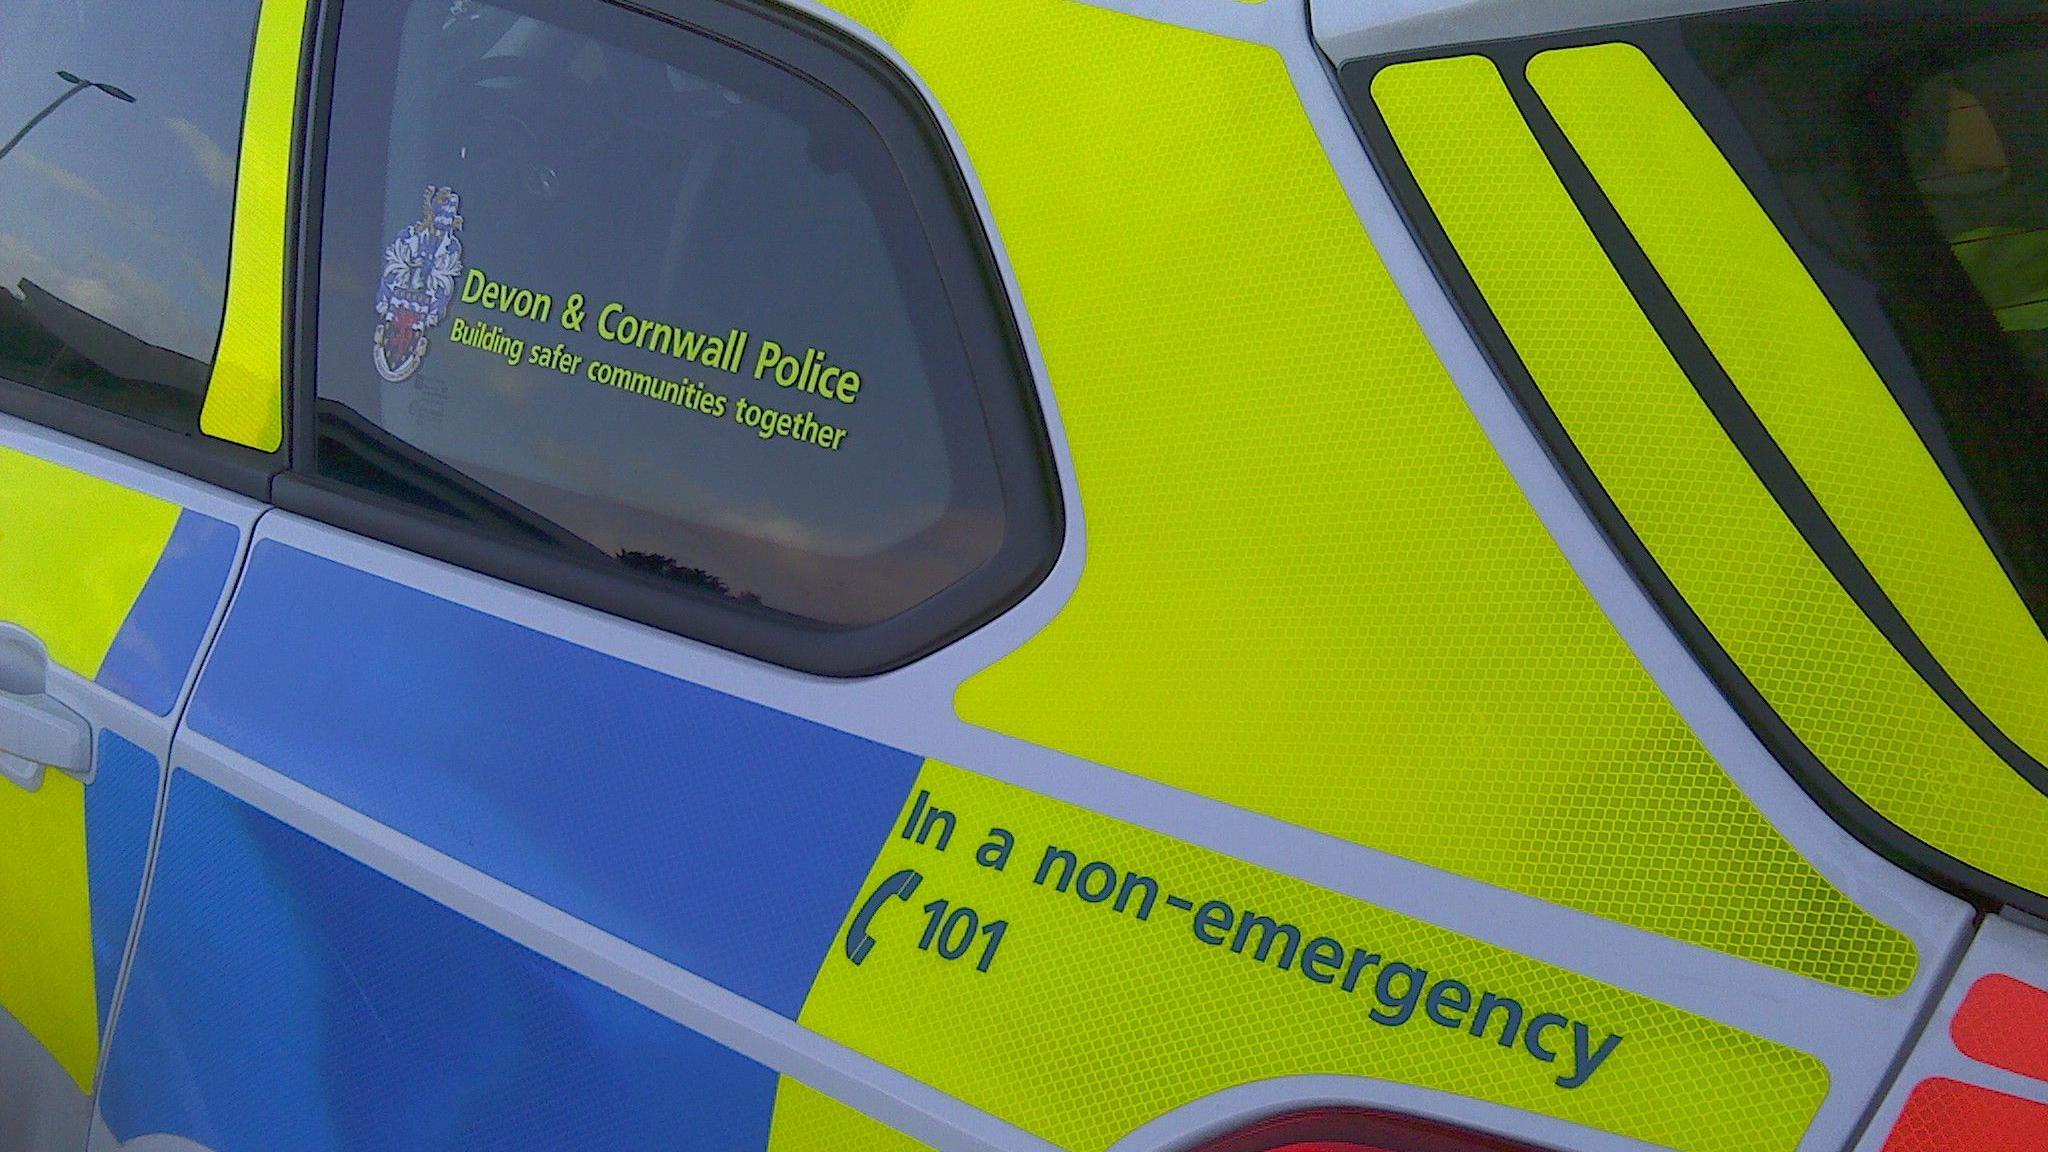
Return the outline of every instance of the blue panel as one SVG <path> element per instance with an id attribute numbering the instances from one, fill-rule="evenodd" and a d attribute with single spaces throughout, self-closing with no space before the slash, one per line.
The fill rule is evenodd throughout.
<path id="1" fill-rule="evenodd" d="M 144 930 L 101 1087 L 101 1113 L 118 1138 L 167 1131 L 221 1152 L 402 1152 L 440 1150 L 702 1149 L 706 1152 L 748 1152 L 766 1147 L 776 1074 L 524 948 L 280 823 L 192 776 L 174 776 L 163 844 Z"/>
<path id="2" fill-rule="evenodd" d="M 104 1029 L 142 883 L 159 782 L 160 763 L 150 752 L 113 733 L 103 731 L 100 737 L 95 782 L 85 790 L 85 821 L 91 932 L 100 1025 Z"/>
<path id="3" fill-rule="evenodd" d="M 96 681 L 157 715 L 168 716 L 202 643 L 215 608 L 229 578 L 240 536 L 235 526 L 187 509 L 181 514 L 156 567 L 110 647 Z"/>
<path id="4" fill-rule="evenodd" d="M 792 1018 L 905 799 L 920 762 L 918 758 L 664 675 L 283 545 L 265 541 L 256 547 L 189 714 L 192 728 L 512 885 Z"/>

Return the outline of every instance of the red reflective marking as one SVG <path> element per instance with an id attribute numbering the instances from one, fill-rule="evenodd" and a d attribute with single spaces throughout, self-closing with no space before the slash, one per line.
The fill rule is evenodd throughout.
<path id="1" fill-rule="evenodd" d="M 1967 1056 L 1982 1063 L 2048 1082 L 2048 992 L 2005 975 L 1990 974 L 1975 981 L 1951 1022 L 1950 1033 L 1957 1048 Z"/>
<path id="2" fill-rule="evenodd" d="M 1991 1090 L 1946 1079 L 1929 1079 L 1916 1086 L 1883 1147 L 1883 1152 L 2039 1152 L 2048 1147 L 2048 1106 Z"/>

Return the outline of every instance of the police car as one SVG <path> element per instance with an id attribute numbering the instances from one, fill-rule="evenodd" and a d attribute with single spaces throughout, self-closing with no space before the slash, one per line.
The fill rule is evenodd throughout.
<path id="1" fill-rule="evenodd" d="M 2035 0 L 634 0 L 12 0 L 0 9 L 0 1016 L 0 1149 L 201 1152 L 640 1148 L 988 1152 L 2006 1152 L 2048 1145 L 2048 12 Z"/>

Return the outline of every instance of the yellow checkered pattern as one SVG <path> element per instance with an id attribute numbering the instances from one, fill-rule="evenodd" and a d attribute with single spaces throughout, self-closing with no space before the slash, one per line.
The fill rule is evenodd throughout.
<path id="1" fill-rule="evenodd" d="M 1068 435 L 1086 517 L 1087 563 L 1074 598 L 1039 636 L 962 687 L 957 708 L 971 722 L 1598 916 L 1880 996 L 1905 989 L 1917 965 L 1912 943 L 1841 896 L 1759 813 L 1703 748 L 1586 591 L 1484 437 L 1372 247 L 1274 50 L 1062 0 L 838 0 L 842 9 L 888 38 L 927 82 L 964 139 L 1022 286 Z"/>
<path id="2" fill-rule="evenodd" d="M 1939 467 L 1822 290 L 1713 141 L 1645 56 L 1632 46 L 1612 44 L 1543 54 L 1529 68 L 1532 81 L 1716 356 L 1835 523 L 1942 666 L 2003 731 L 2038 758 L 2048 757 L 2048 642 Z"/>
<path id="3" fill-rule="evenodd" d="M 1913 672 L 1816 557 L 1716 421 L 1629 292 L 1547 161 L 1490 61 L 1477 56 L 1392 67 L 1375 79 L 1374 96 L 1421 187 L 1534 379 L 1611 497 L 1690 605 L 1755 686 L 1820 760 L 1875 808 L 1910 832 L 1985 869 L 2036 885 L 2048 880 L 2042 836 L 2014 834 L 2030 825 L 2047 831 L 2048 802 L 1988 750 Z"/>
<path id="4" fill-rule="evenodd" d="M 947 850 L 891 836 L 866 883 L 912 867 L 925 877 L 909 902 L 889 901 L 869 926 L 876 945 L 858 967 L 835 946 L 804 1005 L 799 1022 L 1074 1152 L 1101 1152 L 1130 1130 L 1182 1105 L 1232 1086 L 1275 1077 L 1322 1074 L 1368 1077 L 1432 1088 L 1569 1120 L 1688 1152 L 1793 1149 L 1827 1093 L 1828 1071 L 1809 1055 L 1468 937 L 1095 813 L 945 765 L 929 763 L 916 786 L 959 820 Z M 1523 1051 L 1415 1016 L 1397 1027 L 1372 1022 L 1373 993 L 1362 983 L 1353 994 L 1193 938 L 1191 915 L 1163 902 L 1176 893 L 1198 905 L 1215 898 L 1349 942 L 1474 988 L 1514 997 L 1531 1013 L 1554 1010 L 1625 1038 L 1584 1086 L 1565 1090 L 1554 1082 L 1565 1065 L 1541 1063 Z M 1159 883 L 1150 919 L 1137 919 L 1138 901 L 1092 903 L 1033 881 L 1046 847 L 1054 845 Z M 1010 925 L 986 973 L 978 971 L 979 945 L 953 962 L 918 947 L 930 901 L 942 898 Z M 977 861 L 977 850 L 993 826 L 1015 834 L 1016 852 L 1002 871 Z"/>

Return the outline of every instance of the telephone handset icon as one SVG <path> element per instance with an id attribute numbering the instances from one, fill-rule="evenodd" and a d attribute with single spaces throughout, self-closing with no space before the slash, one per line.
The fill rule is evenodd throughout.
<path id="1" fill-rule="evenodd" d="M 868 930 L 870 923 L 889 898 L 907 901 L 919 886 L 924 877 L 915 869 L 903 869 L 887 877 L 871 891 L 850 923 L 844 941 L 844 952 L 850 962 L 857 965 L 862 963 L 875 944 L 875 940 Z"/>

